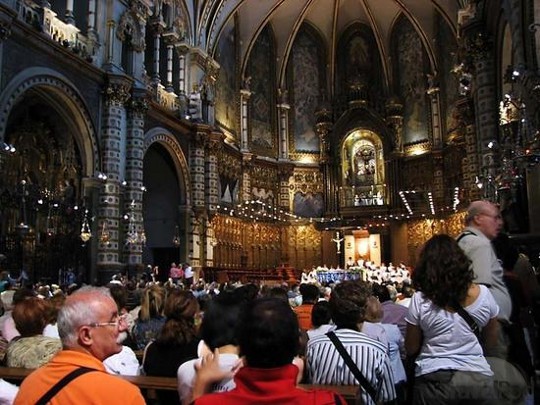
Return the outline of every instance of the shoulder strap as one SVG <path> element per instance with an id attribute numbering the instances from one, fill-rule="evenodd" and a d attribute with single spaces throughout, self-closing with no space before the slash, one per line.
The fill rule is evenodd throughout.
<path id="1" fill-rule="evenodd" d="M 457 240 L 455 241 L 459 243 L 464 237 L 471 235 L 477 236 L 476 234 L 470 231 L 466 231 L 462 233 L 461 233 L 457 239 Z"/>
<path id="2" fill-rule="evenodd" d="M 480 329 L 477 323 L 476 322 L 469 313 L 469 312 L 464 309 L 458 302 L 454 302 L 453 306 L 456 311 L 467 323 L 468 324 L 472 331 L 479 340 L 480 337 Z"/>
<path id="3" fill-rule="evenodd" d="M 86 373 L 93 371 L 98 371 L 91 368 L 84 367 L 80 367 L 75 369 L 66 375 L 47 391 L 36 403 L 36 405 L 45 405 L 64 387 L 70 382 L 80 376 Z"/>
<path id="4" fill-rule="evenodd" d="M 332 330 L 326 334 L 332 342 L 345 362 L 349 369 L 360 383 L 361 387 L 365 390 L 375 403 L 377 403 L 377 392 L 361 372 L 356 365 L 337 336 Z"/>

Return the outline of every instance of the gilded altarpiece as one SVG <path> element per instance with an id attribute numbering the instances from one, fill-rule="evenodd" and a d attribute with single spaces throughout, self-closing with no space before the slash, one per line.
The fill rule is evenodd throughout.
<path id="1" fill-rule="evenodd" d="M 290 226 L 283 229 L 284 235 L 283 241 L 284 241 L 283 249 L 286 254 L 284 257 L 284 262 L 298 270 L 310 270 L 314 267 L 321 265 L 321 243 L 322 239 L 321 234 L 313 225 L 301 225 L 299 226 Z"/>
<path id="2" fill-rule="evenodd" d="M 303 217 L 309 217 L 313 218 L 322 216 L 324 208 L 323 191 L 323 181 L 321 172 L 317 170 L 297 169 L 291 178 L 289 186 L 292 210 L 295 215 Z"/>
<path id="3" fill-rule="evenodd" d="M 407 246 L 409 257 L 408 263 L 414 266 L 417 260 L 423 245 L 432 237 L 439 234 L 447 234 L 454 238 L 458 236 L 464 227 L 465 212 L 461 212 L 449 216 L 445 218 L 433 219 L 433 218 L 410 221 L 408 224 Z"/>
<path id="4" fill-rule="evenodd" d="M 219 268 L 238 269 L 264 269 L 275 268 L 281 261 L 282 246 L 281 241 L 281 228 L 278 224 L 252 220 L 227 215 L 217 214 L 212 221 L 215 236 L 214 247 L 214 265 Z"/>

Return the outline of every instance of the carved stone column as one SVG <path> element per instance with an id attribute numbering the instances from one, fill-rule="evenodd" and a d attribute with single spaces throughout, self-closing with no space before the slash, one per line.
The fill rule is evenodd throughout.
<path id="1" fill-rule="evenodd" d="M 66 0 L 65 19 L 66 23 L 75 25 L 75 21 L 73 9 L 74 4 L 74 0 Z"/>
<path id="2" fill-rule="evenodd" d="M 495 181 L 497 166 L 497 161 L 494 148 L 489 148 L 488 144 L 496 139 L 498 132 L 498 108 L 496 78 L 496 71 L 492 54 L 493 43 L 482 31 L 472 31 L 465 39 L 465 45 L 469 56 L 473 58 L 474 64 L 474 77 L 473 96 L 476 114 L 476 128 L 477 150 L 481 164 L 479 175 L 483 177 L 483 192 L 484 198 L 495 200 Z"/>
<path id="3" fill-rule="evenodd" d="M 251 171 L 253 164 L 254 155 L 250 153 L 243 153 L 242 162 L 242 173 L 241 196 L 241 201 L 247 201 L 251 199 Z"/>
<path id="4" fill-rule="evenodd" d="M 288 118 L 290 107 L 288 103 L 287 96 L 287 91 L 279 89 L 280 99 L 280 103 L 277 105 L 279 117 L 279 132 L 280 138 L 279 149 L 279 160 L 289 160 L 289 137 Z"/>
<path id="5" fill-rule="evenodd" d="M 206 145 L 205 166 L 206 198 L 206 205 L 209 216 L 213 216 L 216 212 L 219 201 L 220 194 L 219 185 L 218 158 L 218 152 L 223 146 L 224 135 L 220 132 L 214 132 L 209 135 Z"/>
<path id="6" fill-rule="evenodd" d="M 122 151 L 122 124 L 125 119 L 125 104 L 130 96 L 128 84 L 111 76 L 105 90 L 105 102 L 102 120 L 102 154 L 103 170 L 107 177 L 101 191 L 99 206 L 99 227 L 98 236 L 99 240 L 98 255 L 98 268 L 100 281 L 108 281 L 110 276 L 121 267 L 119 255 L 120 250 L 119 243 L 120 203 L 120 183 Z"/>
<path id="7" fill-rule="evenodd" d="M 199 212 L 205 211 L 205 146 L 207 139 L 207 132 L 205 132 L 203 128 L 197 128 L 196 133 L 192 142 L 189 153 L 189 164 L 191 176 L 192 188 L 192 206 L 194 211 Z"/>
<path id="8" fill-rule="evenodd" d="M 240 127 L 241 135 L 241 152 L 249 152 L 249 141 L 248 134 L 249 136 L 248 129 L 249 131 L 248 122 L 249 118 L 248 113 L 248 101 L 251 96 L 251 92 L 247 89 L 243 89 L 240 91 L 241 103 L 241 112 L 240 110 L 241 118 L 241 123 Z"/>
<path id="9" fill-rule="evenodd" d="M 155 85 L 161 83 L 160 72 L 160 56 L 161 36 L 164 30 L 164 22 L 159 18 L 153 18 L 151 24 L 153 31 L 153 40 L 154 38 L 153 47 L 153 66 L 152 79 Z"/>
<path id="10" fill-rule="evenodd" d="M 124 212 L 133 217 L 125 225 L 124 255 L 128 265 L 136 270 L 142 269 L 142 251 L 146 238 L 143 220 L 143 209 L 142 205 L 144 189 L 143 178 L 144 138 L 144 133 L 145 115 L 148 108 L 148 104 L 145 91 L 134 92 L 134 93 L 128 105 L 126 151 L 125 187 L 124 204 Z"/>
<path id="11" fill-rule="evenodd" d="M 323 110 L 316 112 L 317 120 L 316 127 L 316 131 L 319 136 L 320 142 L 320 157 L 321 169 L 323 176 L 325 203 L 325 213 L 336 213 L 338 206 L 338 194 L 339 190 L 336 183 L 336 174 L 333 169 L 333 165 L 331 153 L 331 147 L 330 138 L 333 125 L 331 119 L 331 114 L 329 110 L 323 109 Z"/>

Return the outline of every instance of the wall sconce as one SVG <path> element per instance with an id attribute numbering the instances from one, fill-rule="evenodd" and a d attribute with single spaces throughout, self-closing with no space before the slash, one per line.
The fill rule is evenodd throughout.
<path id="1" fill-rule="evenodd" d="M 110 241 L 110 233 L 108 229 L 108 220 L 104 220 L 102 226 L 100 237 L 99 239 L 102 244 L 104 244 L 109 245 Z"/>
<path id="2" fill-rule="evenodd" d="M 180 241 L 179 230 L 178 226 L 175 226 L 175 234 L 174 234 L 172 242 L 175 247 L 179 247 L 181 243 Z"/>
<path id="3" fill-rule="evenodd" d="M 85 209 L 85 211 L 83 219 L 81 226 L 80 237 L 83 242 L 84 243 L 88 242 L 91 239 L 92 235 L 89 224 L 88 217 L 88 209 Z"/>

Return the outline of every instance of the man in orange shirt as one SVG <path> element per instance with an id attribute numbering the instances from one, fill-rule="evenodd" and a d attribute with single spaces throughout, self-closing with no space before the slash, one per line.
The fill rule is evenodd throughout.
<path id="1" fill-rule="evenodd" d="M 298 306 L 293 308 L 297 316 L 300 328 L 305 331 L 309 330 L 313 327 L 311 317 L 312 310 L 314 305 L 319 299 L 320 292 L 317 286 L 313 284 L 300 284 L 300 291 L 302 298 L 302 304 Z"/>
<path id="2" fill-rule="evenodd" d="M 126 381 L 107 373 L 102 361 L 113 354 L 120 352 L 122 347 L 119 341 L 119 335 L 127 329 L 125 319 L 118 314 L 117 307 L 107 288 L 88 287 L 77 291 L 67 298 L 59 313 L 57 324 L 63 348 L 50 362 L 30 374 L 23 382 L 13 404 L 17 405 L 47 403 L 51 405 L 83 404 L 87 403 L 108 405 L 121 404 L 129 404 L 144 405 L 145 401 L 137 387 Z M 65 379 L 70 374 L 71 379 Z M 54 388 L 59 389 L 56 393 Z"/>

